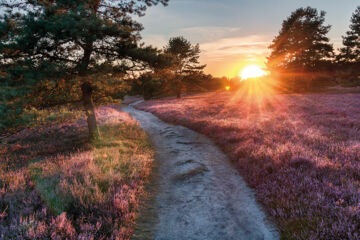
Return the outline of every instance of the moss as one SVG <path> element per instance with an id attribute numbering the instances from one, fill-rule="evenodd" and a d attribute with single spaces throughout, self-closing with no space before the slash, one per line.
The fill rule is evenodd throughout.
<path id="1" fill-rule="evenodd" d="M 35 183 L 35 187 L 38 192 L 43 200 L 54 214 L 58 215 L 62 213 L 67 211 L 68 208 L 71 201 L 69 197 L 67 197 L 59 191 L 58 185 L 60 181 L 60 177 L 58 175 L 44 176 L 44 172 L 41 166 L 38 166 L 35 162 L 29 166 L 30 173 L 33 181 Z"/>
<path id="2" fill-rule="evenodd" d="M 42 198 L 53 212 L 58 215 L 62 213 L 67 211 L 71 200 L 70 198 L 65 196 L 61 193 L 60 193 L 58 189 L 59 177 L 53 176 L 51 177 L 44 177 L 46 178 L 38 177 L 35 181 L 35 185 Z"/>

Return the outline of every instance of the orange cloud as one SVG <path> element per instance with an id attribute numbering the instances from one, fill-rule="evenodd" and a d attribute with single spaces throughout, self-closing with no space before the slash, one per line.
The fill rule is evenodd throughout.
<path id="1" fill-rule="evenodd" d="M 224 76 L 233 77 L 239 74 L 240 70 L 247 65 L 252 64 L 265 65 L 266 57 L 269 53 L 268 47 L 271 41 L 271 37 L 252 35 L 252 36 L 224 38 L 210 42 L 204 43 L 200 45 L 202 52 L 201 61 L 207 65 L 206 72 L 214 75 L 215 76 Z"/>
<path id="2" fill-rule="evenodd" d="M 200 43 L 201 52 L 201 62 L 208 65 L 204 72 L 217 76 L 222 76 L 233 77 L 239 74 L 242 68 L 250 64 L 265 65 L 266 57 L 269 53 L 268 47 L 270 44 L 272 36 L 262 36 L 258 35 L 240 36 L 241 32 L 241 28 L 200 27 L 182 28 L 178 34 L 166 36 L 153 34 L 148 34 L 144 40 L 147 44 L 151 44 L 157 47 L 162 48 L 167 42 L 170 37 L 179 35 L 183 35 L 194 43 Z"/>

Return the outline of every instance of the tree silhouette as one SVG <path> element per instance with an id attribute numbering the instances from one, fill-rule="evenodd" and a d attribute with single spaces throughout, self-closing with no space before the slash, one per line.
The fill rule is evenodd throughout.
<path id="1" fill-rule="evenodd" d="M 358 70 L 357 71 L 357 75 L 358 74 L 360 70 L 358 69 L 360 66 L 360 5 L 355 11 L 352 16 L 351 20 L 350 29 L 343 38 L 343 43 L 344 47 L 340 49 L 340 52 L 338 56 L 337 55 L 337 60 L 341 63 L 345 63 L 355 67 L 353 68 Z"/>
<path id="2" fill-rule="evenodd" d="M 169 54 L 173 58 L 172 65 L 174 76 L 172 83 L 172 85 L 176 92 L 177 98 L 180 98 L 184 87 L 184 84 L 188 77 L 195 74 L 201 73 L 206 66 L 207 65 L 201 65 L 199 61 L 200 53 L 200 49 L 199 44 L 193 45 L 186 39 L 181 36 L 179 37 L 175 37 L 170 39 L 168 44 L 164 50 L 165 54 Z"/>
<path id="3" fill-rule="evenodd" d="M 88 121 L 90 138 L 96 137 L 98 133 L 92 97 L 94 87 L 89 79 L 92 75 L 102 73 L 111 74 L 115 77 L 131 69 L 141 69 L 141 62 L 154 60 L 152 55 L 157 55 L 157 50 L 150 48 L 140 48 L 138 43 L 140 39 L 139 32 L 143 29 L 142 25 L 132 19 L 134 15 L 142 16 L 148 7 L 161 3 L 166 5 L 168 0 L 57 0 L 33 0 L 29 1 L 13 0 L 1 2 L 1 7 L 7 11 L 1 16 L 0 29 L 0 53 L 2 69 L 6 69 L 6 77 L 2 78 L 4 85 L 16 90 L 18 96 L 26 96 L 39 82 L 50 79 L 57 80 L 61 79 L 69 84 L 81 84 L 82 98 Z"/>
<path id="4" fill-rule="evenodd" d="M 272 51 L 270 56 L 268 59 L 268 67 L 273 71 L 290 74 L 293 76 L 308 76 L 311 80 L 311 73 L 317 72 L 325 65 L 327 61 L 333 57 L 333 46 L 329 42 L 329 38 L 326 36 L 331 28 L 329 25 L 324 25 L 326 13 L 324 11 L 318 12 L 318 10 L 310 7 L 305 8 L 300 8 L 293 12 L 282 24 L 282 28 L 269 47 Z"/>

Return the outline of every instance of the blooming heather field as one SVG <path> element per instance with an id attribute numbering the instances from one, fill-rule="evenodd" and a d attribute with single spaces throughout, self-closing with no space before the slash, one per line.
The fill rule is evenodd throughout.
<path id="1" fill-rule="evenodd" d="M 0 154 L 0 239 L 129 239 L 133 230 L 139 203 L 139 198 L 144 192 L 144 184 L 149 176 L 152 164 L 153 151 L 148 143 L 146 134 L 129 115 L 114 107 L 99 107 L 97 114 L 101 127 L 101 139 L 91 144 L 87 144 L 87 126 L 83 116 L 73 121 L 68 120 L 61 123 L 55 123 L 31 130 L 24 130 L 12 136 L 1 139 Z"/>
<path id="2" fill-rule="evenodd" d="M 153 100 L 137 105 L 139 109 L 150 111 L 165 121 L 186 126 L 210 137 L 228 153 L 234 164 L 251 187 L 256 190 L 258 201 L 262 203 L 268 214 L 276 223 L 284 239 L 360 239 L 360 94 L 346 94 L 266 95 L 231 93 L 210 93 L 190 97 L 180 100 Z"/>

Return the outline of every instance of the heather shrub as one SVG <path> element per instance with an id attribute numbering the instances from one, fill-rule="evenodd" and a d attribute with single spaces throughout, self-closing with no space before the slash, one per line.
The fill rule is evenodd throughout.
<path id="1" fill-rule="evenodd" d="M 0 239 L 129 239 L 132 233 L 137 216 L 139 200 L 144 194 L 144 185 L 151 172 L 153 153 L 146 134 L 129 115 L 124 113 L 116 106 L 105 106 L 97 109 L 97 116 L 100 123 L 101 138 L 90 144 L 87 142 L 86 122 L 82 117 L 77 120 L 61 122 L 58 121 L 31 129 L 25 129 L 5 139 L 0 147 L 1 156 L 0 161 Z"/>
<path id="2" fill-rule="evenodd" d="M 63 123 L 77 120 L 81 118 L 84 114 L 82 110 L 78 107 L 61 106 L 48 108 L 42 108 L 44 109 L 34 107 L 22 109 L 21 112 L 9 114 L 8 111 L 11 111 L 8 109 L 2 113 L 1 110 L 1 104 L 0 106 L 0 132 L 14 133 L 20 129 L 29 128 L 33 128 L 39 126 L 44 126 L 49 124 L 53 122 Z"/>
<path id="3" fill-rule="evenodd" d="M 193 96 L 182 100 L 155 100 L 142 103 L 136 107 L 153 113 L 166 121 L 188 127 L 211 137 L 229 156 L 235 166 L 250 186 L 255 189 L 257 199 L 265 208 L 269 217 L 276 223 L 283 239 L 345 239 L 354 240 L 360 238 L 360 121 L 359 94 L 317 94 L 291 95 L 268 93 L 267 89 L 254 85 L 249 92 L 242 89 L 233 93 L 212 93 Z"/>

